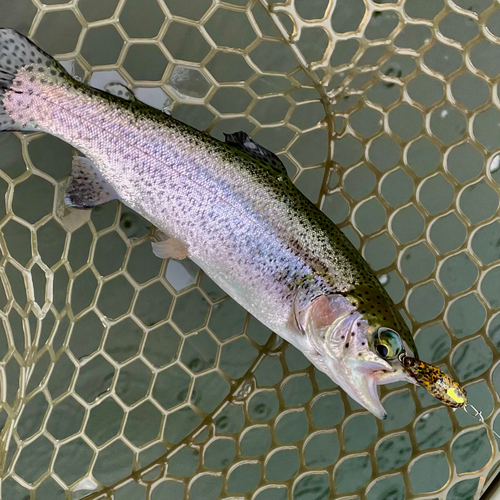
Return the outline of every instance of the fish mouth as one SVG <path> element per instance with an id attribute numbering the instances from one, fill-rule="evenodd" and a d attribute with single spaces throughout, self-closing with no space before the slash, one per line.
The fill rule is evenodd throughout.
<path id="1" fill-rule="evenodd" d="M 378 418 L 383 420 L 387 418 L 387 414 L 380 400 L 377 388 L 378 384 L 378 379 L 377 372 L 371 372 L 373 373 L 364 374 L 360 377 L 355 377 L 354 383 L 348 384 L 344 389 L 352 398 Z"/>
<path id="2" fill-rule="evenodd" d="M 368 375 L 367 380 L 368 390 L 371 400 L 371 405 L 368 409 L 378 418 L 384 420 L 387 418 L 387 413 L 380 400 L 377 387 L 379 385 L 377 372 L 372 373 L 374 374 Z"/>
<path id="3" fill-rule="evenodd" d="M 408 374 L 399 366 L 392 366 L 387 363 L 387 366 L 383 368 L 372 366 L 364 366 L 361 371 L 357 366 L 349 372 L 350 376 L 346 377 L 339 381 L 339 385 L 357 402 L 378 418 L 382 420 L 387 419 L 387 413 L 382 404 L 378 392 L 378 385 L 386 384 L 399 381 L 414 382 Z"/>

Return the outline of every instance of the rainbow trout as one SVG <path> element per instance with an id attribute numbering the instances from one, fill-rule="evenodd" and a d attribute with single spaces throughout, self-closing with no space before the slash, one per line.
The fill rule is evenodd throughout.
<path id="1" fill-rule="evenodd" d="M 87 156 L 75 158 L 66 200 L 72 207 L 91 208 L 116 198 L 154 224 L 170 238 L 153 246 L 154 253 L 161 257 L 190 258 L 236 301 L 264 324 L 298 349 L 320 370 L 324 372 L 356 401 L 379 418 L 387 416 L 377 393 L 377 385 L 404 380 L 416 383 L 398 358 L 402 349 L 416 351 L 413 339 L 399 312 L 367 264 L 343 233 L 294 186 L 277 156 L 260 146 L 242 132 L 230 135 L 222 142 L 136 100 L 125 100 L 76 82 L 57 62 L 22 35 L 11 29 L 0 29 L 0 131 L 42 131 L 61 138 Z"/>

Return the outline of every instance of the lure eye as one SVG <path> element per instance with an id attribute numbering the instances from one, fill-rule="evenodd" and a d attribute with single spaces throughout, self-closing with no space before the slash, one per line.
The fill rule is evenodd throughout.
<path id="1" fill-rule="evenodd" d="M 380 328 L 377 333 L 374 340 L 374 348 L 378 355 L 386 360 L 392 360 L 397 358 L 402 351 L 402 341 L 400 337 L 397 333 L 392 330 L 385 328 Z"/>

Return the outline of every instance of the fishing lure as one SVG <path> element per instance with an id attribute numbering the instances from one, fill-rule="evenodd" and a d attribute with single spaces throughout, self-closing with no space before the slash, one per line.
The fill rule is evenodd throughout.
<path id="1" fill-rule="evenodd" d="M 388 350 L 394 356 L 395 354 L 403 368 L 414 380 L 416 384 L 424 388 L 433 396 L 447 406 L 452 408 L 455 411 L 461 408 L 469 415 L 490 429 L 495 436 L 500 440 L 500 435 L 486 422 L 482 412 L 469 403 L 466 391 L 459 383 L 439 368 L 435 366 L 415 358 L 407 355 L 406 351 L 403 345 L 398 341 L 396 333 L 388 330 L 378 333 L 375 337 L 375 347 L 378 351 L 383 348 Z"/>
<path id="2" fill-rule="evenodd" d="M 419 385 L 426 389 L 430 394 L 446 405 L 455 408 L 461 408 L 466 406 L 468 402 L 467 394 L 464 388 L 457 382 L 439 368 L 435 366 L 407 355 L 403 352 L 399 358 L 403 366 Z"/>
<path id="3" fill-rule="evenodd" d="M 425 388 L 428 392 L 447 406 L 452 407 L 454 411 L 461 408 L 468 414 L 490 429 L 495 436 L 500 439 L 500 435 L 485 421 L 483 414 L 468 402 L 468 398 L 464 388 L 447 374 L 437 367 L 407 355 L 403 350 L 400 355 L 399 359 L 405 369 L 415 380 L 419 385 Z"/>
<path id="4" fill-rule="evenodd" d="M 403 366 L 419 385 L 423 387 L 432 395 L 446 405 L 453 408 L 454 412 L 461 407 L 468 414 L 490 429 L 495 436 L 500 440 L 500 435 L 486 422 L 482 413 L 469 403 L 465 389 L 457 382 L 439 368 L 412 357 L 406 355 L 403 350 L 399 358 Z"/>
<path id="5" fill-rule="evenodd" d="M 408 355 L 396 332 L 388 329 L 378 331 L 374 338 L 374 348 L 381 354 L 392 359 L 396 359 L 400 362 L 402 367 L 410 377 L 414 380 L 416 384 L 424 388 L 433 396 L 454 411 L 462 409 L 469 415 L 490 429 L 495 436 L 500 440 L 500 435 L 496 432 L 490 424 L 486 422 L 482 412 L 469 403 L 466 391 L 460 384 L 438 367 L 425 362 Z"/>
<path id="6" fill-rule="evenodd" d="M 397 333 L 389 329 L 382 329 L 377 332 L 374 339 L 374 349 L 386 359 L 398 360 L 408 375 L 413 379 L 416 384 L 421 386 L 427 390 L 430 394 L 446 405 L 455 408 L 461 408 L 466 406 L 468 401 L 467 395 L 465 389 L 457 382 L 439 368 L 435 366 L 408 355 L 404 346 Z"/>

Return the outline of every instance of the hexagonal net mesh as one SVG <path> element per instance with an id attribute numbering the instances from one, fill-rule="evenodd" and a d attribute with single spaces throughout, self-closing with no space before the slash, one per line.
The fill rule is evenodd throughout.
<path id="1" fill-rule="evenodd" d="M 448 410 L 418 388 L 398 384 L 381 388 L 389 418 L 381 423 L 354 402 L 300 354 L 250 317 L 190 261 L 160 261 L 149 250 L 152 230 L 144 220 L 115 201 L 88 213 L 65 208 L 62 198 L 70 169 L 72 148 L 44 134 L 2 134 L 0 184 L 5 201 L 1 206 L 0 332 L 1 458 L 3 499 L 223 499 L 284 500 L 440 498 L 449 500 L 478 498 L 495 469 L 499 456 L 493 433 L 464 413 Z M 278 153 L 293 180 L 340 227 L 365 256 L 413 328 L 422 359 L 441 365 L 465 384 L 472 402 L 499 431 L 500 345 L 500 226 L 498 219 L 500 183 L 500 2 L 492 0 L 289 0 L 284 3 L 262 0 L 73 0 L 62 5 L 56 0 L 0 0 L 2 23 L 28 34 L 84 82 L 110 90 L 117 81 L 128 85 L 140 99 L 222 139 L 223 132 L 247 131 L 261 144 Z"/>

